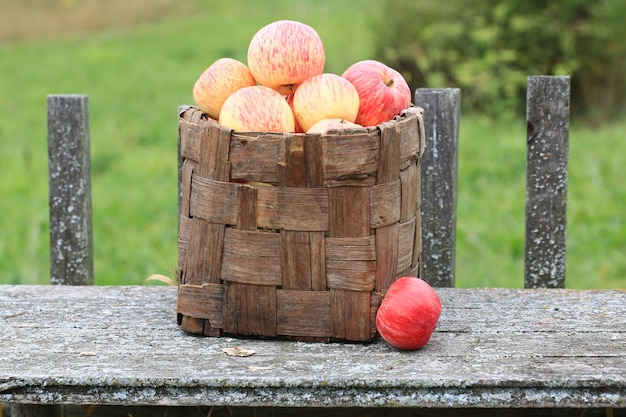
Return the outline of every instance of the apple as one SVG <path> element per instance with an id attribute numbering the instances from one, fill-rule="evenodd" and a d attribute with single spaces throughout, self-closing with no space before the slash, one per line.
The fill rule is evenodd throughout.
<path id="1" fill-rule="evenodd" d="M 193 98 L 198 108 L 214 119 L 218 121 L 221 108 L 225 100 L 234 92 L 243 87 L 256 85 L 256 82 L 250 71 L 246 65 L 239 61 L 231 58 L 220 58 L 203 71 L 195 83 L 193 90 Z"/>
<path id="2" fill-rule="evenodd" d="M 422 279 L 414 277 L 402 277 L 393 282 L 386 293 L 376 314 L 376 328 L 383 339 L 394 347 L 405 350 L 418 350 L 427 344 L 435 328 L 441 313 L 442 308 L 440 300 L 434 289 Z"/>
<path id="3" fill-rule="evenodd" d="M 322 73 L 325 61 L 325 53 L 322 41 L 318 33 L 312 27 L 300 22 L 289 20 L 281 20 L 269 24 L 260 29 L 250 41 L 247 54 L 248 66 L 258 84 L 270 87 L 285 95 L 293 93 L 299 84 L 312 76 Z"/>
<path id="4" fill-rule="evenodd" d="M 389 120 L 398 115 L 411 104 L 411 91 L 405 79 L 399 72 L 376 60 L 363 60 L 351 65 L 342 75 L 356 87 L 360 98 L 360 109 L 355 122 L 364 126 L 374 126 Z"/>
<path id="5" fill-rule="evenodd" d="M 295 118 L 295 113 L 294 113 L 295 133 L 304 133 L 304 131 Z M 292 110 L 293 113 L 293 99 L 294 95 L 293 93 L 286 96 L 286 99 Z"/>
<path id="6" fill-rule="evenodd" d="M 341 118 L 354 123 L 358 113 L 360 100 L 357 90 L 348 80 L 336 74 L 330 73 L 323 73 L 314 76 L 303 82 L 295 91 L 293 101 L 293 110 L 296 120 L 304 131 L 308 131 L 315 123 L 323 119 L 332 118 Z"/>
<path id="7" fill-rule="evenodd" d="M 284 96 L 273 89 L 264 86 L 256 85 L 241 88 L 230 95 L 225 101 L 220 112 L 219 123 L 225 127 L 232 129 L 237 132 L 294 132 L 295 126 L 293 113 Z"/>
<path id="8" fill-rule="evenodd" d="M 350 129 L 363 128 L 360 124 L 353 123 L 341 118 L 326 118 L 328 119 L 323 119 L 315 123 L 306 133 L 317 133 L 324 134 L 332 130 L 341 130 Z"/>

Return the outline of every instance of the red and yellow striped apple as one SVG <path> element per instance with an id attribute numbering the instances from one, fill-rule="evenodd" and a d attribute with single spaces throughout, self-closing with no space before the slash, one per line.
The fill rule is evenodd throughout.
<path id="1" fill-rule="evenodd" d="M 222 107 L 219 119 L 220 124 L 237 132 L 294 132 L 295 125 L 293 113 L 284 96 L 273 89 L 263 86 L 257 85 L 242 88 L 236 91 L 227 98 Z"/>
<path id="2" fill-rule="evenodd" d="M 354 63 L 341 75 L 356 87 L 360 98 L 360 108 L 355 122 L 364 126 L 374 126 L 389 120 L 398 115 L 411 104 L 411 92 L 407 82 L 399 72 L 383 63 L 375 60 L 365 60 Z"/>
<path id="3" fill-rule="evenodd" d="M 442 310 L 440 299 L 434 289 L 422 279 L 414 277 L 402 277 L 393 282 L 386 293 L 376 314 L 376 327 L 382 338 L 394 347 L 405 350 L 418 350 L 427 344 L 435 328 Z"/>
<path id="4" fill-rule="evenodd" d="M 294 113 L 295 133 L 304 133 L 304 131 L 302 128 L 299 124 L 295 117 L 295 113 Z M 293 102 L 294 94 L 289 94 L 290 95 L 286 96 L 286 99 L 292 110 L 293 113 Z"/>
<path id="5" fill-rule="evenodd" d="M 250 41 L 247 54 L 248 66 L 258 84 L 270 87 L 285 95 L 292 94 L 300 83 L 313 76 L 322 73 L 325 61 L 325 53 L 323 44 L 319 35 L 312 27 L 300 22 L 289 20 L 281 20 L 269 24 L 260 29 Z"/>
<path id="6" fill-rule="evenodd" d="M 221 108 L 225 100 L 234 92 L 243 87 L 256 85 L 255 80 L 247 66 L 240 61 L 230 58 L 220 58 L 203 71 L 197 80 L 192 91 L 194 100 L 199 109 L 205 112 L 213 119 L 218 120 Z"/>
<path id="7" fill-rule="evenodd" d="M 324 134 L 332 130 L 341 130 L 363 128 L 362 126 L 348 121 L 344 119 L 340 118 L 326 118 L 328 119 L 323 119 L 315 123 L 306 133 L 317 133 Z"/>
<path id="8" fill-rule="evenodd" d="M 312 77 L 303 82 L 295 91 L 293 101 L 293 110 L 297 122 L 304 131 L 308 131 L 315 123 L 323 119 L 332 118 L 339 118 L 354 123 L 359 109 L 359 96 L 356 88 L 347 79 L 332 73 L 323 73 Z"/>

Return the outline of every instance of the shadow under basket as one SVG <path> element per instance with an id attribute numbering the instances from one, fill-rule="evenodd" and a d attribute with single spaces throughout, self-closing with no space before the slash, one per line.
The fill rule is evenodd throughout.
<path id="1" fill-rule="evenodd" d="M 182 109 L 179 116 L 179 143 L 182 162 L 180 184 L 181 207 L 178 248 L 178 322 L 183 331 L 210 336 L 231 335 L 311 341 L 369 341 L 376 335 L 375 316 L 384 292 L 394 280 L 402 276 L 419 276 L 421 250 L 420 187 L 420 162 L 424 141 L 423 109 L 412 106 L 396 118 L 375 127 L 333 131 L 323 134 L 259 133 L 236 133 L 223 127 L 194 106 Z"/>

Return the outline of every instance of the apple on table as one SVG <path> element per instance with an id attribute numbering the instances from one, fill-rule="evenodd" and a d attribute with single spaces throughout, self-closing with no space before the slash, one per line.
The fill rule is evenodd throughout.
<path id="1" fill-rule="evenodd" d="M 424 347 L 430 339 L 442 311 L 442 306 L 437 293 L 427 282 L 420 278 L 407 276 L 399 278 L 392 283 L 385 294 L 376 314 L 376 328 L 383 339 L 394 347 L 405 350 L 415 350 Z"/>

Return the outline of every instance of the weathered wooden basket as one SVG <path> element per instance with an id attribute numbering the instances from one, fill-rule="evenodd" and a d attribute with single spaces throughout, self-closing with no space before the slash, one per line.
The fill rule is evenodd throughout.
<path id="1" fill-rule="evenodd" d="M 180 326 L 187 332 L 216 336 L 227 334 L 315 341 L 343 340 L 366 341 L 376 336 L 375 316 L 383 291 L 398 277 L 406 275 L 419 276 L 421 250 L 420 191 L 420 158 L 423 148 L 423 109 L 411 106 L 400 116 L 376 127 L 312 135 L 296 134 L 235 133 L 210 120 L 198 108 L 190 107 L 180 111 L 179 136 L 182 161 L 181 188 L 182 199 L 179 232 L 179 286 L 177 312 Z"/>

